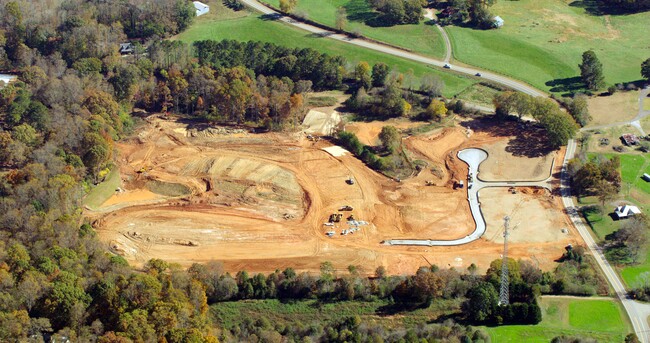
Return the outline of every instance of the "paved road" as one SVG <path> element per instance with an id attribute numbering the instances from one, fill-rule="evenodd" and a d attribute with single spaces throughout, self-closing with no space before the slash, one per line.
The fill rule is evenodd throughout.
<path id="1" fill-rule="evenodd" d="M 647 319 L 650 314 L 650 305 L 637 302 L 628 298 L 626 289 L 617 274 L 605 258 L 600 247 L 595 242 L 589 231 L 576 208 L 571 197 L 569 178 L 566 169 L 569 160 L 573 158 L 576 150 L 576 144 L 574 140 L 570 140 L 567 146 L 567 151 L 563 163 L 561 177 L 561 191 L 563 203 L 571 220 L 583 239 L 600 267 L 612 286 L 616 294 L 621 301 L 631 320 L 635 331 L 641 342 L 648 343 L 650 339 L 650 327 L 648 324 Z"/>
<path id="2" fill-rule="evenodd" d="M 479 239 L 486 232 L 486 224 L 480 208 L 479 191 L 484 188 L 491 187 L 539 187 L 551 189 L 550 182 L 551 176 L 543 181 L 535 181 L 493 182 L 480 180 L 478 176 L 480 164 L 488 157 L 488 153 L 481 149 L 472 148 L 461 150 L 458 154 L 458 158 L 468 164 L 469 168 L 468 172 L 471 177 L 472 181 L 467 183 L 468 201 L 470 206 L 470 210 L 474 219 L 476 226 L 475 230 L 470 234 L 462 238 L 451 240 L 400 239 L 387 240 L 382 243 L 390 245 L 427 246 L 455 246 L 469 243 Z"/>
<path id="3" fill-rule="evenodd" d="M 650 92 L 650 86 L 646 86 L 646 87 L 640 90 L 638 100 L 638 107 L 639 109 L 637 115 L 632 120 L 628 121 L 624 121 L 607 124 L 606 125 L 588 126 L 581 129 L 580 131 L 588 131 L 620 126 L 627 125 L 631 125 L 637 128 L 643 136 L 647 135 L 640 123 L 642 119 L 650 115 L 650 110 L 644 110 L 643 105 L 644 101 L 650 101 L 647 97 Z"/>
<path id="4" fill-rule="evenodd" d="M 276 16 L 277 20 L 284 22 L 314 34 L 369 49 L 434 66 L 441 67 L 448 63 L 443 61 L 423 56 L 403 50 L 391 47 L 383 44 L 371 42 L 363 39 L 353 38 L 316 27 L 284 16 L 260 3 L 256 0 L 240 0 L 246 5 L 264 14 L 269 15 Z M 486 71 L 468 67 L 456 66 L 451 66 L 451 70 L 462 74 L 473 75 L 480 72 L 483 78 L 533 96 L 546 96 L 546 94 L 522 82 L 513 80 L 503 76 Z"/>

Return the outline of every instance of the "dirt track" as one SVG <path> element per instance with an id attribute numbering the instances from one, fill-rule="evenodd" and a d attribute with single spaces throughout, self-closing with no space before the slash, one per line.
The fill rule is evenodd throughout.
<path id="1" fill-rule="evenodd" d="M 310 142 L 298 134 L 207 134 L 203 131 L 189 130 L 187 124 L 153 118 L 137 137 L 119 144 L 124 193 L 113 196 L 96 213 L 88 213 L 94 220 L 100 237 L 112 251 L 123 255 L 131 262 L 139 266 L 154 257 L 185 265 L 212 260 L 223 261 L 227 270 L 271 271 L 277 268 L 293 267 L 299 270 L 317 270 L 322 261 L 331 261 L 337 269 L 343 270 L 349 265 L 360 265 L 363 272 L 372 273 L 377 266 L 385 265 L 391 273 L 412 273 L 420 266 L 429 263 L 466 268 L 471 262 L 485 268 L 500 255 L 501 244 L 483 239 L 459 248 L 386 247 L 379 244 L 382 240 L 400 238 L 450 239 L 464 236 L 474 229 L 464 190 L 452 190 L 453 180 L 467 173 L 465 164 L 454 158 L 454 152 L 463 147 L 494 143 L 505 138 L 479 132 L 468 138 L 465 129 L 458 127 L 406 139 L 405 143 L 415 156 L 428 162 L 429 166 L 413 178 L 397 183 L 369 169 L 353 156 L 333 157 L 321 149 L 332 144 L 326 141 Z M 354 206 L 353 216 L 370 223 L 353 234 L 344 236 L 339 233 L 348 226 L 342 222 L 336 226 L 337 234 L 331 239 L 324 234 L 332 228 L 322 225 L 342 205 Z M 536 256 L 545 256 L 540 266 L 549 268 L 562 251 L 562 245 L 543 239 L 535 243 Z M 178 189 L 175 184 L 188 186 L 191 194 L 161 195 L 146 190 L 152 180 L 164 181 L 163 192 Z M 512 244 L 511 256 L 528 258 L 532 243 L 522 242 Z M 435 176 L 429 169 L 436 166 L 443 170 L 442 175 Z M 350 175 L 357 181 L 353 186 L 344 182 Z M 425 181 L 432 181 L 436 186 L 425 186 Z"/>

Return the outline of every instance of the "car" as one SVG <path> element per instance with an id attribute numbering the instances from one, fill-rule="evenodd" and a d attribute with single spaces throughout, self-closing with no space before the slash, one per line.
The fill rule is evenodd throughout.
<path id="1" fill-rule="evenodd" d="M 481 73 L 477 72 L 475 75 L 475 76 L 480 77 L 482 76 Z"/>
<path id="2" fill-rule="evenodd" d="M 445 64 L 444 67 L 444 68 L 449 69 L 451 69 L 451 66 L 449 64 Z"/>

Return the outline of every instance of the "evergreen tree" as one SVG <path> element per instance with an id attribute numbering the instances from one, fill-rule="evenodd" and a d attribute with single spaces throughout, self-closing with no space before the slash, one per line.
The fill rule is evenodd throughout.
<path id="1" fill-rule="evenodd" d="M 589 50 L 584 52 L 582 56 L 582 64 L 579 65 L 581 72 L 581 77 L 584 83 L 588 89 L 593 90 L 597 90 L 605 85 L 604 78 L 602 70 L 602 65 L 598 58 L 593 50 Z"/>

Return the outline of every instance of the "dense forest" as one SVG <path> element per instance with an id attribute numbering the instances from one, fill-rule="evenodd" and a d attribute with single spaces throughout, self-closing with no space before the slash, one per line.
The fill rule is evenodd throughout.
<path id="1" fill-rule="evenodd" d="M 399 75 L 391 75 L 386 65 L 365 66 L 348 73 L 344 58 L 320 53 L 312 49 L 291 49 L 264 43 L 217 42 L 205 41 L 192 45 L 162 40 L 188 27 L 195 16 L 190 1 L 55 1 L 0 1 L 0 69 L 19 75 L 19 80 L 0 88 L 0 341 L 42 341 L 54 334 L 82 342 L 139 342 L 294 341 L 414 341 L 446 339 L 480 342 L 490 341 L 484 333 L 455 324 L 426 325 L 416 330 L 380 330 L 355 318 L 324 324 L 317 331 L 274 327 L 265 321 L 234 329 L 221 329 L 208 309 L 223 302 L 256 299 L 339 301 L 366 301 L 383 298 L 401 310 L 449 299 L 461 299 L 462 309 L 455 318 L 470 324 L 536 323 L 542 318 L 535 297 L 541 293 L 596 294 L 607 290 L 580 253 L 571 252 L 555 271 L 544 273 L 526 261 L 510 261 L 512 277 L 511 306 L 497 307 L 496 298 L 500 261 L 495 261 L 485 277 L 471 269 L 465 272 L 427 267 L 410 276 L 388 276 L 380 267 L 372 277 L 361 276 L 353 266 L 344 276 L 325 263 L 319 276 L 287 270 L 268 274 L 224 273 L 220 263 L 196 264 L 186 270 L 161 260 L 150 260 L 143 270 L 134 271 L 122 257 L 108 253 L 89 225 L 83 223 L 81 205 L 82 195 L 102 179 L 112 166 L 116 141 L 133 132 L 132 108 L 178 113 L 217 122 L 242 123 L 272 129 L 290 128 L 302 114 L 303 95 L 313 90 L 351 87 L 356 91 L 359 109 L 381 115 L 402 115 L 408 101 L 419 103 L 432 120 L 447 113 L 434 101 L 442 86 L 438 79 L 425 82 L 418 98 L 409 98 Z M 118 51 L 120 42 L 133 41 L 135 54 L 121 56 Z M 363 97 L 365 89 L 381 95 L 377 101 Z"/>

